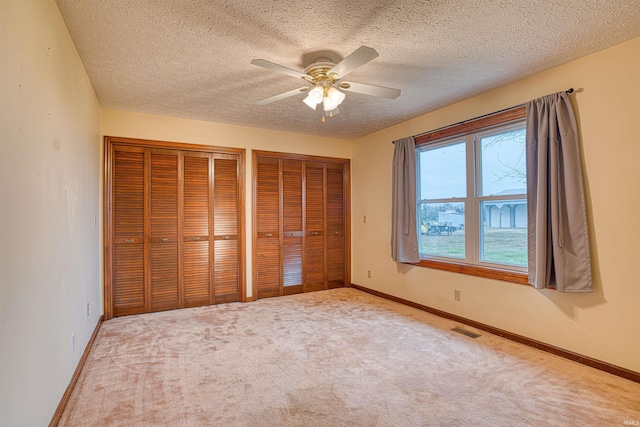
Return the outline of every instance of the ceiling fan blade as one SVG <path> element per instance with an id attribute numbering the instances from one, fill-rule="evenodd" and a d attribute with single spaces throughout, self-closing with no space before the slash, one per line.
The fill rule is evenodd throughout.
<path id="1" fill-rule="evenodd" d="M 401 90 L 397 89 L 365 84 L 348 82 L 342 82 L 337 86 L 342 90 L 380 97 L 391 99 L 397 98 L 401 94 Z"/>
<path id="2" fill-rule="evenodd" d="M 338 78 L 342 78 L 356 69 L 379 56 L 379 54 L 372 48 L 361 46 L 337 64 L 328 72 L 329 74 L 333 73 L 338 75 Z"/>
<path id="3" fill-rule="evenodd" d="M 301 78 L 303 79 L 309 76 L 299 71 L 288 68 L 262 59 L 255 59 L 251 61 L 251 64 L 259 66 L 269 70 L 277 72 L 291 76 L 297 78 Z"/>
<path id="4" fill-rule="evenodd" d="M 303 87 L 296 89 L 277 95 L 261 100 L 256 103 L 259 105 L 265 105 L 284 99 L 301 93 L 306 92 L 311 88 L 308 87 Z"/>

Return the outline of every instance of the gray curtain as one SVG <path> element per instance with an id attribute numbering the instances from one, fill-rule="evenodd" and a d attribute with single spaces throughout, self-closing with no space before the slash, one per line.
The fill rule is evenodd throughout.
<path id="1" fill-rule="evenodd" d="M 529 282 L 537 288 L 552 288 L 564 292 L 593 292 L 589 241 L 577 127 L 570 100 L 565 92 L 559 92 L 531 101 L 527 105 L 526 132 L 527 158 L 528 240 L 528 254 Z"/>
<path id="2" fill-rule="evenodd" d="M 412 136 L 394 141 L 395 148 L 393 160 L 392 193 L 392 232 L 391 249 L 393 261 L 407 263 L 416 263 L 420 261 L 419 257 L 417 236 L 416 217 L 417 206 L 416 201 L 416 161 L 415 142 Z"/>

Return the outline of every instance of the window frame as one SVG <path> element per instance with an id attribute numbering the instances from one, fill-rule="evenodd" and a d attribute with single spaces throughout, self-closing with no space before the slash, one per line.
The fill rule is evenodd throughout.
<path id="1" fill-rule="evenodd" d="M 478 191 L 481 180 L 480 160 L 481 156 L 475 152 L 479 143 L 471 140 L 471 151 L 467 145 L 466 154 L 466 171 L 467 193 L 464 198 L 456 198 L 455 202 L 465 202 L 465 231 L 471 225 L 475 229 L 473 239 L 465 238 L 465 259 L 459 260 L 453 258 L 430 256 L 424 259 L 422 254 L 418 266 L 436 269 L 522 284 L 528 284 L 528 276 L 526 268 L 480 261 L 480 252 L 479 241 L 481 233 L 480 228 L 480 203 L 488 199 L 494 200 L 496 196 L 480 196 Z M 416 151 L 419 158 L 419 152 L 425 149 L 427 145 L 431 148 L 453 144 L 457 141 L 463 141 L 469 145 L 469 138 L 489 133 L 499 128 L 511 125 L 518 126 L 526 116 L 526 110 L 525 106 L 520 106 L 466 121 L 430 132 L 415 137 Z M 522 199 L 522 194 L 496 197 L 507 200 Z M 469 249 L 476 259 L 471 263 L 466 260 L 469 256 Z M 417 186 L 418 201 L 420 201 L 420 182 Z M 418 212 L 419 202 L 415 207 Z M 446 199 L 452 201 L 455 199 Z"/>

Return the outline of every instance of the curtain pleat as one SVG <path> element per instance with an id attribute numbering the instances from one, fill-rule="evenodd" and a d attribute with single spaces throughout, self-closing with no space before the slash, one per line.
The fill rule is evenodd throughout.
<path id="1" fill-rule="evenodd" d="M 417 236 L 416 217 L 417 206 L 416 201 L 416 161 L 415 142 L 412 136 L 394 141 L 395 147 L 393 161 L 392 192 L 392 226 L 391 247 L 392 259 L 397 262 L 408 263 L 416 263 L 420 261 L 419 257 Z"/>
<path id="2" fill-rule="evenodd" d="M 526 137 L 527 155 L 528 243 L 528 268 L 529 282 L 538 289 L 551 288 L 564 292 L 593 292 L 590 252 L 580 151 L 576 121 L 570 101 L 565 92 L 560 92 L 527 102 Z"/>

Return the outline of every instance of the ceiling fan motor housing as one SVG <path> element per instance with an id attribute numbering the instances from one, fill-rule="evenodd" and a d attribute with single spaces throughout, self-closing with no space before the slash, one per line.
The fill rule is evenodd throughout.
<path id="1" fill-rule="evenodd" d="M 332 69 L 336 65 L 332 62 L 315 62 L 308 67 L 304 70 L 305 75 L 309 76 L 308 81 L 313 84 L 318 85 L 325 87 L 330 86 L 336 82 L 340 77 L 334 73 L 328 74 L 328 71 Z M 320 59 L 329 59 L 327 58 L 317 58 Z"/>

